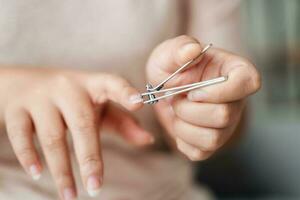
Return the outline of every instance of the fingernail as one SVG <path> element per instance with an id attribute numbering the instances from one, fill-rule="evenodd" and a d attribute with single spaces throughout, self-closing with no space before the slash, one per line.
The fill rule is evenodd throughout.
<path id="1" fill-rule="evenodd" d="M 90 176 L 87 181 L 87 191 L 90 197 L 95 197 L 99 194 L 101 189 L 100 188 L 100 179 L 96 176 Z"/>
<path id="2" fill-rule="evenodd" d="M 41 176 L 41 173 L 38 166 L 36 165 L 31 165 L 29 169 L 29 172 L 32 177 L 33 180 L 39 180 Z"/>
<path id="3" fill-rule="evenodd" d="M 185 58 L 188 53 L 190 52 L 194 52 L 198 54 L 199 54 L 200 51 L 201 53 L 201 45 L 200 47 L 199 43 L 195 43 L 196 42 L 192 43 L 188 43 L 183 46 L 179 49 L 179 55 L 183 58 Z"/>
<path id="4" fill-rule="evenodd" d="M 187 97 L 189 97 L 187 98 L 191 101 L 202 101 L 206 99 L 207 99 L 208 96 L 207 93 L 202 90 L 196 90 L 189 92 Z"/>
<path id="5" fill-rule="evenodd" d="M 72 188 L 65 188 L 63 192 L 63 194 L 64 200 L 72 200 L 76 199 L 76 194 L 74 189 Z"/>
<path id="6" fill-rule="evenodd" d="M 137 95 L 133 95 L 129 97 L 129 99 L 130 103 L 135 104 L 142 102 L 143 100 L 140 94 L 135 94 Z"/>

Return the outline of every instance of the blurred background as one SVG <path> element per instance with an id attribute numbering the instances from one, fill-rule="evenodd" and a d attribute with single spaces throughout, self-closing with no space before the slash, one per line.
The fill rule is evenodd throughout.
<path id="1" fill-rule="evenodd" d="M 190 34 L 205 43 L 211 42 L 215 45 L 231 50 L 247 57 L 255 63 L 262 75 L 263 87 L 259 92 L 250 98 L 243 125 L 236 141 L 206 161 L 195 164 L 195 177 L 196 181 L 207 186 L 216 194 L 218 199 L 300 199 L 300 0 L 162 0 L 100 1 L 39 1 L 35 0 L 27 1 L 15 1 L 17 6 L 6 1 L 0 1 L 0 54 L 1 63 L 17 62 L 40 67 L 46 64 L 52 66 L 72 66 L 80 68 L 106 66 L 105 70 L 110 70 L 111 66 L 120 66 L 119 73 L 144 90 L 144 77 L 136 75 L 143 72 L 144 65 L 152 49 L 158 44 L 166 39 L 182 34 Z M 195 19 L 195 24 L 185 19 L 185 15 Z M 129 66 L 135 73 L 128 73 Z M 147 109 L 145 117 L 150 118 Z M 66 13 L 65 19 L 59 18 Z M 228 10 L 228 15 L 224 14 L 224 10 Z M 104 39 L 114 37 L 114 40 Z M 117 8 L 117 12 L 110 8 Z M 144 16 L 151 16 L 147 20 Z M 71 32 L 73 37 L 68 37 Z M 130 52 L 125 48 L 130 47 Z M 71 15 L 79 11 L 77 15 Z M 79 30 L 78 25 L 82 26 Z"/>
<path id="2" fill-rule="evenodd" d="M 246 112 L 247 123 L 244 128 L 240 142 L 220 153 L 207 161 L 197 165 L 197 179 L 206 184 L 221 198 L 248 198 L 252 197 L 264 199 L 300 199 L 300 74 L 300 0 L 245 0 L 241 2 L 240 19 L 242 42 L 246 53 L 257 66 L 262 74 L 263 86 L 261 90 L 250 99 L 249 107 Z"/>

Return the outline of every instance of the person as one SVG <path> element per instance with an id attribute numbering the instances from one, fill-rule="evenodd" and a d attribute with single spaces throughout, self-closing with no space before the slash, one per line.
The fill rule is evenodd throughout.
<path id="1" fill-rule="evenodd" d="M 190 166 L 186 161 L 169 152 L 133 148 L 118 139 L 121 137 L 127 142 L 136 146 L 145 146 L 159 141 L 164 137 L 177 150 L 193 161 L 205 160 L 229 140 L 240 120 L 246 97 L 256 92 L 261 86 L 260 76 L 254 65 L 246 59 L 222 49 L 214 47 L 207 52 L 196 65 L 186 70 L 167 83 L 166 88 L 227 75 L 229 79 L 223 83 L 197 90 L 162 101 L 152 107 L 156 115 L 152 113 L 150 106 L 145 107 L 139 94 L 141 89 L 133 86 L 142 86 L 146 80 L 155 85 L 171 74 L 181 65 L 199 55 L 205 44 L 187 35 L 178 36 L 176 29 L 181 26 L 176 21 L 182 2 L 176 1 L 131 2 L 101 1 L 49 1 L 37 2 L 33 0 L 25 2 L 13 1 L 1 1 L 1 30 L 6 30 L 0 39 L 0 95 L 0 120 L 2 129 L 6 128 L 8 138 L 3 134 L 0 170 L 1 180 L 0 199 L 56 199 L 55 187 L 50 184 L 50 173 L 53 178 L 60 199 L 75 199 L 79 194 L 83 200 L 89 196 L 97 196 L 102 187 L 101 197 L 105 199 L 187 199 L 192 186 Z M 24 170 L 39 182 L 31 182 L 18 167 L 12 151 L 7 145 L 10 142 L 13 151 Z M 152 48 L 161 40 L 165 40 L 152 51 L 145 68 L 142 64 Z M 137 115 L 143 125 L 139 124 L 130 113 L 141 109 Z M 141 20 L 141 16 L 153 16 L 146 19 Z M 106 133 L 116 133 L 116 136 Z M 125 80 L 130 79 L 132 84 Z"/>

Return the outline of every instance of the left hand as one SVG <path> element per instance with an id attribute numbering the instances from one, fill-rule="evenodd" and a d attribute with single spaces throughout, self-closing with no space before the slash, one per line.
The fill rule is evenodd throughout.
<path id="1" fill-rule="evenodd" d="M 36 180 L 41 176 L 43 167 L 42 163 L 34 142 L 34 137 L 36 136 L 43 152 L 45 159 L 58 191 L 60 199 L 73 199 L 77 196 L 75 179 L 72 171 L 71 156 L 67 139 L 67 129 L 69 131 L 82 182 L 90 196 L 97 195 L 103 182 L 104 167 L 101 150 L 101 140 L 99 136 L 103 128 L 109 128 L 129 142 L 135 145 L 142 146 L 152 143 L 153 139 L 149 132 L 144 130 L 130 114 L 123 110 L 133 111 L 139 109 L 142 105 L 139 93 L 130 83 L 120 76 L 106 73 L 78 70 L 35 68 L 2 67 L 0 71 L 0 121 L 5 123 L 9 140 L 18 159 L 26 172 Z M 119 108 L 121 105 L 124 109 Z"/>
<path id="2" fill-rule="evenodd" d="M 155 106 L 159 120 L 176 143 L 178 149 L 192 160 L 203 160 L 209 157 L 228 140 L 239 123 L 245 103 L 246 97 L 256 92 L 261 86 L 260 76 L 254 65 L 244 58 L 238 56 L 226 51 L 212 47 L 204 54 L 198 63 L 190 67 L 176 76 L 165 85 L 165 87 L 172 87 L 210 79 L 222 76 L 228 76 L 228 80 L 224 82 L 192 91 L 185 95 L 177 96 L 169 100 L 162 100 L 158 103 Z M 154 86 L 171 74 L 183 64 L 199 55 L 204 45 L 201 45 L 196 39 L 186 36 L 181 36 L 168 40 L 159 45 L 153 52 L 150 57 L 147 64 L 147 76 L 150 83 Z"/>

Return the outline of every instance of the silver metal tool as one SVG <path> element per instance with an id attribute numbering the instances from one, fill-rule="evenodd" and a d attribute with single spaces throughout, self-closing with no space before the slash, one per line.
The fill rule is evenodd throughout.
<path id="1" fill-rule="evenodd" d="M 212 85 L 223 82 L 227 80 L 227 76 L 223 76 L 205 81 L 193 83 L 181 86 L 179 86 L 171 88 L 163 89 L 165 83 L 167 82 L 179 73 L 191 65 L 197 62 L 202 55 L 213 45 L 211 44 L 210 44 L 205 47 L 197 57 L 189 61 L 183 65 L 179 68 L 172 74 L 156 86 L 154 88 L 151 84 L 147 84 L 146 87 L 147 92 L 141 94 L 141 97 L 144 99 L 143 103 L 146 104 L 154 104 L 158 102 L 159 100 L 175 95 L 187 92 L 196 89 Z M 156 97 L 155 95 L 159 94 L 160 93 L 164 93 L 163 95 Z M 144 97 L 149 97 L 147 99 Z"/>

